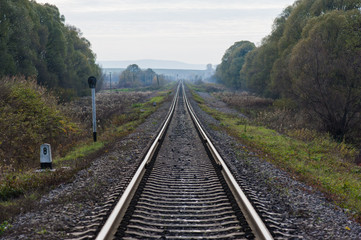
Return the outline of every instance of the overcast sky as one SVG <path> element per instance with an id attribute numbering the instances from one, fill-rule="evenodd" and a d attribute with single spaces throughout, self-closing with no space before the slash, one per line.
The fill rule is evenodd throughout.
<path id="1" fill-rule="evenodd" d="M 296 0 L 276 0 L 272 1 L 266 0 L 35 0 L 39 3 L 49 3 L 57 6 L 61 14 L 65 16 L 66 23 L 77 27 L 83 32 L 83 36 L 91 42 L 93 51 L 97 54 L 97 61 L 110 60 L 135 60 L 144 59 L 175 60 L 188 63 L 203 64 L 211 63 L 216 64 L 220 63 L 225 50 L 237 41 L 246 40 L 259 44 L 263 38 L 270 33 L 273 21 L 282 11 L 286 7 L 292 4 Z"/>

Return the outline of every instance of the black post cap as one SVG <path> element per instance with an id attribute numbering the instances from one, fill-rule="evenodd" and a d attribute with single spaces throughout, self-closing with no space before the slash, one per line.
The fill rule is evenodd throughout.
<path id="1" fill-rule="evenodd" d="M 96 81 L 97 81 L 95 77 L 93 76 L 92 76 L 88 78 L 88 83 L 90 88 L 95 88 L 96 86 Z"/>

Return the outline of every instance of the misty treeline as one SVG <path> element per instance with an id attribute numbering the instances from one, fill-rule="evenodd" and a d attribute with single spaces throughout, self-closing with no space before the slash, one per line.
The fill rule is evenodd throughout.
<path id="1" fill-rule="evenodd" d="M 298 0 L 293 5 L 288 7 L 275 19 L 271 34 L 264 38 L 260 46 L 256 48 L 253 43 L 246 41 L 237 42 L 227 50 L 216 72 L 216 76 L 219 81 L 230 87 L 249 91 L 265 97 L 284 100 L 295 103 L 299 109 L 306 109 L 318 127 L 332 134 L 339 142 L 345 138 L 351 138 L 356 133 L 360 133 L 361 93 L 361 0 Z"/>
<path id="2" fill-rule="evenodd" d="M 162 75 L 160 75 L 156 74 L 153 70 L 149 68 L 145 70 L 143 70 L 136 64 L 131 64 L 122 72 L 119 78 L 119 82 L 118 87 L 125 88 L 146 87 L 150 86 L 157 87 L 163 86 L 164 84 L 168 82 L 166 78 Z"/>
<path id="3" fill-rule="evenodd" d="M 91 74 L 99 78 L 101 75 L 101 69 L 95 62 L 95 55 L 90 48 L 90 43 L 87 39 L 83 38 L 80 30 L 73 26 L 65 25 L 65 18 L 59 12 L 56 6 L 47 4 L 43 5 L 33 1 L 25 0 L 10 1 L 8 0 L 0 0 L 0 77 L 5 76 L 9 76 L 22 75 L 28 78 L 36 78 L 39 84 L 53 90 L 60 96 L 61 100 L 66 101 L 75 96 L 82 96 L 88 94 L 87 79 Z"/>

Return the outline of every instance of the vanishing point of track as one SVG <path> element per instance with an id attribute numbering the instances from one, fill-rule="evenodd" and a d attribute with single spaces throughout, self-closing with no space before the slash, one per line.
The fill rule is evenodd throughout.
<path id="1" fill-rule="evenodd" d="M 168 114 L 159 134 L 156 138 L 134 176 L 99 233 L 96 239 L 250 239 L 272 239 L 272 236 L 237 183 L 203 129 L 187 99 L 184 88 L 183 83 L 180 83 Z"/>

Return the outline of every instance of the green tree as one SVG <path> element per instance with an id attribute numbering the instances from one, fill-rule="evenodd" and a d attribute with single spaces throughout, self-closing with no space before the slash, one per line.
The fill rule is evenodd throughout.
<path id="1" fill-rule="evenodd" d="M 272 96 L 283 97 L 289 97 L 293 94 L 290 80 L 291 78 L 288 68 L 288 64 L 290 60 L 293 48 L 302 38 L 302 33 L 306 27 L 313 18 L 324 15 L 325 13 L 338 10 L 346 11 L 360 8 L 361 4 L 359 0 L 297 0 L 289 10 L 287 15 L 288 16 L 282 27 L 283 31 L 281 38 L 278 41 L 278 55 L 273 64 L 270 74 L 270 85 L 267 87 L 272 91 Z"/>
<path id="2" fill-rule="evenodd" d="M 119 78 L 119 87 L 126 88 L 142 87 L 149 86 L 154 85 L 152 86 L 158 87 L 165 84 L 167 82 L 164 77 L 165 76 L 159 75 L 157 75 L 153 70 L 149 68 L 143 71 L 139 68 L 139 66 L 135 64 L 131 64 L 122 72 Z"/>
<path id="3" fill-rule="evenodd" d="M 156 74 L 152 69 L 149 68 L 143 72 L 144 74 L 143 84 L 146 86 L 148 86 L 152 85 L 153 78 L 157 75 Z"/>
<path id="4" fill-rule="evenodd" d="M 270 79 L 270 72 L 272 68 L 274 60 L 277 56 L 277 49 L 275 45 L 268 44 L 255 49 L 246 56 L 245 63 L 240 73 L 241 76 L 244 80 L 244 87 L 245 89 L 263 96 L 267 96 L 269 91 Z"/>
<path id="5" fill-rule="evenodd" d="M 233 44 L 225 53 L 222 59 L 221 64 L 217 67 L 216 72 L 216 76 L 218 79 L 218 81 L 224 84 L 229 87 L 240 89 L 244 84 L 244 80 L 245 79 L 241 78 L 240 72 L 245 62 L 245 58 L 247 54 L 255 48 L 254 44 L 248 41 L 241 41 Z"/>
<path id="6" fill-rule="evenodd" d="M 349 135 L 358 128 L 360 116 L 361 83 L 360 79 L 361 55 L 360 14 L 361 0 L 297 0 L 293 5 L 285 9 L 279 17 L 275 19 L 271 34 L 263 39 L 262 44 L 247 54 L 240 75 L 242 87 L 259 95 L 276 98 L 293 98 L 297 100 L 300 106 L 309 111 L 318 122 L 317 126 L 322 125 L 324 130 L 329 131 L 335 138 L 340 140 Z M 231 79 L 232 70 L 227 73 L 221 72 L 229 70 L 230 63 L 220 65 L 218 75 L 223 81 Z"/>
<path id="7" fill-rule="evenodd" d="M 100 77 L 101 73 L 100 67 L 95 62 L 95 55 L 91 50 L 89 41 L 82 37 L 80 31 L 73 27 L 64 25 L 65 17 L 61 16 L 56 6 L 45 4 L 38 4 L 34 1 L 24 0 L 11 1 L 5 0 L 0 0 L 0 76 L 12 76 L 21 74 L 28 78 L 36 77 L 38 84 L 42 85 L 55 90 L 63 100 L 68 100 L 75 96 L 81 96 L 87 94 L 86 80 L 91 74 L 99 78 L 99 87 L 102 82 Z"/>
<path id="8" fill-rule="evenodd" d="M 333 11 L 323 15 L 308 22 L 303 33 L 303 38 L 296 46 L 293 50 L 291 60 L 289 66 L 292 79 L 292 87 L 298 99 L 303 105 L 315 118 L 321 122 L 325 129 L 331 133 L 335 138 L 341 141 L 348 132 L 358 124 L 361 111 L 361 33 L 359 30 L 361 27 L 361 14 L 359 10 L 351 11 Z"/>
<path id="9" fill-rule="evenodd" d="M 137 87 L 141 85 L 141 79 L 142 71 L 137 64 L 131 64 L 121 73 L 119 81 L 121 87 L 129 88 L 130 87 L 132 88 Z"/>

